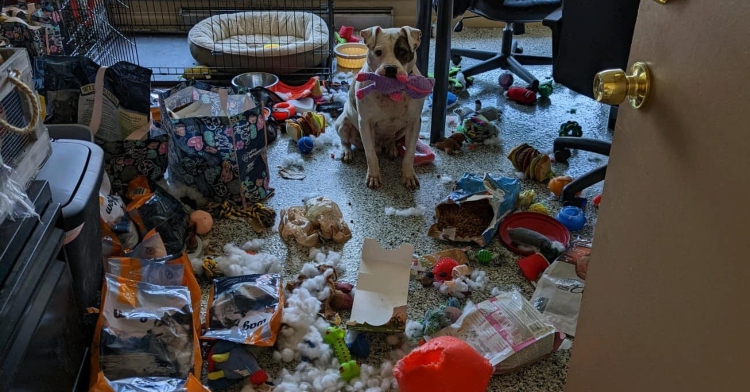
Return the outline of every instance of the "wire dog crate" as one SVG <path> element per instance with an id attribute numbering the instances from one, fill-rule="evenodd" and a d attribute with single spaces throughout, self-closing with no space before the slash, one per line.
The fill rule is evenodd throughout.
<path id="1" fill-rule="evenodd" d="M 330 76 L 335 40 L 333 26 L 334 0 L 128 0 L 119 2 L 109 9 L 109 18 L 120 31 L 128 31 L 135 35 L 141 58 L 140 65 L 152 69 L 156 80 L 177 80 L 181 77 L 218 80 L 228 79 L 238 74 L 251 71 L 263 71 L 275 74 L 284 80 L 308 78 L 315 75 Z"/>

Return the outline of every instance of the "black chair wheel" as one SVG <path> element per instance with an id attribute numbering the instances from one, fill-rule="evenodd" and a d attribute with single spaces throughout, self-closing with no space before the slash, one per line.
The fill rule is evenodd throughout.
<path id="1" fill-rule="evenodd" d="M 518 54 L 522 54 L 523 52 L 523 47 L 519 46 L 518 46 L 514 49 L 514 53 Z"/>
<path id="2" fill-rule="evenodd" d="M 457 66 L 461 63 L 462 59 L 462 56 L 456 55 L 452 55 L 451 58 L 451 62 L 456 66 Z"/>
<path id="3" fill-rule="evenodd" d="M 554 152 L 555 161 L 561 163 L 566 163 L 567 161 L 571 156 L 572 155 L 571 150 L 567 149 L 562 149 L 564 150 L 559 150 Z"/>

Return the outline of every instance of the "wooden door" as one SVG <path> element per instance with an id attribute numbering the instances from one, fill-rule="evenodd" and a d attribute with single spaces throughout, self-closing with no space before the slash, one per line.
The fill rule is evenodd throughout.
<path id="1" fill-rule="evenodd" d="M 638 111 L 623 102 L 617 122 L 575 342 L 573 346 L 566 390 L 570 392 L 725 391 L 750 391 L 750 175 L 750 2 L 741 0 L 714 1 L 670 0 L 664 5 L 652 0 L 641 0 L 629 65 L 641 60 L 649 65 L 654 79 L 649 101 Z"/>

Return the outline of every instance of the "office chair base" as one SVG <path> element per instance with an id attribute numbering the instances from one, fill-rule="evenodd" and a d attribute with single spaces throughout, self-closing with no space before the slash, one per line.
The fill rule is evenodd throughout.
<path id="1" fill-rule="evenodd" d="M 568 184 L 563 189 L 561 199 L 564 205 L 572 205 L 581 206 L 580 199 L 576 195 L 585 189 L 593 185 L 605 180 L 607 168 L 607 164 L 586 173 Z"/>
<path id="2" fill-rule="evenodd" d="M 473 76 L 496 69 L 506 69 L 518 76 L 527 83 L 532 90 L 538 89 L 539 81 L 529 71 L 524 68 L 524 65 L 552 65 L 552 58 L 543 56 L 522 55 L 523 50 L 513 38 L 515 23 L 508 23 L 503 31 L 502 49 L 500 53 L 473 49 L 451 48 L 450 52 L 453 63 L 457 65 L 461 60 L 461 56 L 479 60 L 481 60 L 481 63 L 462 70 L 463 76 L 468 77 Z"/>

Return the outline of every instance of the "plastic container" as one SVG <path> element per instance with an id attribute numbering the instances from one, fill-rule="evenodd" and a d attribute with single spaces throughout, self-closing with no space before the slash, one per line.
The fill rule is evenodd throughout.
<path id="1" fill-rule="evenodd" d="M 581 230 L 585 226 L 586 222 L 586 218 L 585 214 L 583 210 L 577 207 L 573 206 L 564 206 L 559 212 L 557 216 L 557 220 L 561 222 L 569 231 L 576 231 Z"/>
<path id="2" fill-rule="evenodd" d="M 366 45 L 361 43 L 343 43 L 345 44 L 340 44 L 334 47 L 334 52 L 337 62 L 337 67 L 357 70 L 362 68 L 366 60 L 368 49 Z"/>
<path id="3" fill-rule="evenodd" d="M 75 297 L 82 309 L 99 306 L 103 274 L 101 235 L 99 220 L 99 208 L 98 195 L 104 171 L 104 153 L 100 147 L 90 142 L 81 139 L 91 138 L 90 132 L 86 135 L 85 129 L 77 125 L 48 126 L 51 138 L 58 139 L 52 142 L 52 152 L 36 179 L 48 181 L 52 192 L 52 201 L 61 204 L 65 234 L 64 246 L 73 280 Z"/>

